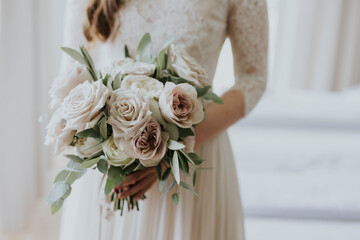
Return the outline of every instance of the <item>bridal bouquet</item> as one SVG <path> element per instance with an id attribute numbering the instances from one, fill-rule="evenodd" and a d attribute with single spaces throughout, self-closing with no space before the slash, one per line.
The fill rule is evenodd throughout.
<path id="1" fill-rule="evenodd" d="M 196 180 L 196 171 L 191 171 L 190 165 L 199 165 L 203 160 L 193 152 L 194 134 L 194 126 L 205 119 L 204 100 L 211 100 L 220 104 L 223 100 L 213 93 L 207 82 L 207 77 L 203 68 L 183 50 L 173 43 L 168 44 L 154 57 L 150 51 L 151 38 L 147 32 L 138 45 L 135 58 L 131 57 L 125 45 L 125 58 L 116 62 L 101 71 L 95 68 L 92 58 L 84 47 L 80 47 L 80 52 L 69 48 L 61 49 L 77 61 L 59 77 L 50 90 L 52 100 L 51 105 L 55 110 L 47 127 L 46 144 L 55 143 L 56 155 L 67 148 L 73 148 L 75 153 L 65 155 L 69 162 L 64 170 L 57 175 L 48 196 L 48 200 L 53 214 L 57 212 L 71 192 L 71 184 L 84 175 L 87 169 L 96 169 L 106 176 L 105 195 L 111 194 L 111 199 L 114 203 L 114 210 L 124 210 L 125 201 L 129 210 L 138 208 L 138 202 L 131 197 L 121 200 L 116 196 L 120 193 L 114 188 L 122 183 L 125 177 L 133 172 L 150 167 L 155 167 L 158 179 L 160 191 L 166 193 L 176 184 L 196 193 L 191 186 L 181 180 L 181 174 L 193 175 L 193 186 Z M 171 198 L 176 205 L 179 200 L 179 193 L 174 193 Z"/>

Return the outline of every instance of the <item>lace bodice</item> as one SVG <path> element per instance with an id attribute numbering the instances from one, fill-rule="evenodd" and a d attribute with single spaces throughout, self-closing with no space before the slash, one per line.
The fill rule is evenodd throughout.
<path id="1" fill-rule="evenodd" d="M 99 66 L 104 66 L 116 59 L 124 57 L 124 44 L 128 45 L 131 54 L 135 53 L 137 43 L 146 32 L 150 32 L 152 39 L 152 49 L 155 53 L 162 48 L 164 41 L 170 37 L 174 38 L 176 43 L 187 50 L 205 68 L 211 82 L 214 76 L 219 54 L 226 37 L 230 38 L 234 57 L 235 81 L 233 88 L 241 89 L 245 96 L 246 113 L 250 112 L 260 99 L 265 89 L 267 78 L 267 15 L 266 0 L 140 0 L 126 0 L 119 12 L 119 30 L 113 37 L 113 41 L 98 44 L 91 50 L 95 61 Z M 76 48 L 81 44 L 86 44 L 82 31 L 82 26 L 85 19 L 85 10 L 88 0 L 68 0 L 65 28 L 65 46 Z"/>

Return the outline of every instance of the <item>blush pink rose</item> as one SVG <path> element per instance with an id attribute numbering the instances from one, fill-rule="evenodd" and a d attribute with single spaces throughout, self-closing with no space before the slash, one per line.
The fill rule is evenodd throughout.
<path id="1" fill-rule="evenodd" d="M 173 123 L 182 128 L 190 128 L 193 124 L 197 124 L 203 120 L 204 116 L 203 106 L 200 100 L 197 99 L 197 93 L 195 88 L 188 83 L 184 83 L 176 85 L 171 82 L 167 82 L 162 93 L 159 98 L 159 105 L 164 119 L 168 121 Z"/>
<path id="2" fill-rule="evenodd" d="M 129 139 L 121 139 L 120 142 L 126 154 L 134 158 L 139 159 L 143 166 L 148 167 L 154 166 L 158 165 L 164 156 L 166 152 L 167 148 L 167 141 L 169 137 L 168 133 L 162 132 L 159 123 L 152 117 L 146 124 L 133 138 Z"/>

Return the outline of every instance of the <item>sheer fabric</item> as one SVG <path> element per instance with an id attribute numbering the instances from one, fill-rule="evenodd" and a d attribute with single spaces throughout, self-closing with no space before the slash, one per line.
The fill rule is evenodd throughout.
<path id="1" fill-rule="evenodd" d="M 102 196 L 102 177 L 97 172 L 91 172 L 74 184 L 73 190 L 64 207 L 60 239 L 69 240 L 110 239 L 144 239 L 163 240 L 192 239 L 196 240 L 227 239 L 244 239 L 243 216 L 238 183 L 230 144 L 226 131 L 199 150 L 198 154 L 206 160 L 202 167 L 214 169 L 199 171 L 195 190 L 199 193 L 199 198 L 186 190 L 177 187 L 170 192 L 180 192 L 180 201 L 177 207 L 171 202 L 171 194 L 161 196 L 156 183 L 148 193 L 146 201 L 142 201 L 139 212 L 125 213 L 122 217 L 115 213 L 113 217 L 107 218 Z M 265 0 L 130 0 L 125 2 L 119 13 L 119 30 L 111 37 L 114 40 L 92 46 L 92 53 L 98 66 L 103 67 L 115 60 L 124 57 L 124 44 L 128 45 L 131 54 L 135 54 L 137 43 L 146 32 L 150 32 L 152 39 L 152 49 L 155 53 L 162 48 L 164 41 L 170 37 L 174 37 L 176 43 L 187 50 L 206 70 L 211 82 L 214 76 L 219 54 L 226 36 L 230 38 L 234 57 L 235 81 L 233 88 L 242 90 L 245 96 L 246 113 L 250 112 L 258 102 L 264 91 L 266 83 L 267 53 L 267 13 Z M 84 11 L 88 1 L 82 0 L 68 0 L 68 7 L 65 45 L 76 48 L 80 44 L 86 43 L 82 33 L 82 24 L 85 18 Z M 184 181 L 191 184 L 191 179 L 184 177 Z"/>

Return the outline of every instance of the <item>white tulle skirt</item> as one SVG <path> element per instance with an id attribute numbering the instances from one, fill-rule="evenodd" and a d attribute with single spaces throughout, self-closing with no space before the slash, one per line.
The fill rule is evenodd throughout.
<path id="1" fill-rule="evenodd" d="M 156 183 L 146 195 L 147 199 L 140 202 L 140 211 L 127 212 L 125 209 L 123 216 L 116 212 L 112 218 L 106 218 L 106 211 L 99 202 L 99 197 L 102 193 L 101 188 L 102 176 L 96 171 L 88 171 L 84 177 L 74 184 L 71 196 L 66 200 L 63 211 L 60 233 L 60 240 L 144 240 L 244 240 L 243 216 L 235 165 L 229 140 L 226 132 L 205 145 L 197 152 L 205 161 L 200 167 L 213 168 L 213 170 L 198 171 L 196 189 L 200 197 L 196 197 L 192 192 L 175 186 L 168 195 L 162 196 Z M 171 192 L 179 192 L 180 200 L 176 207 L 171 200 Z M 184 177 L 185 181 L 192 185 L 192 179 Z"/>

